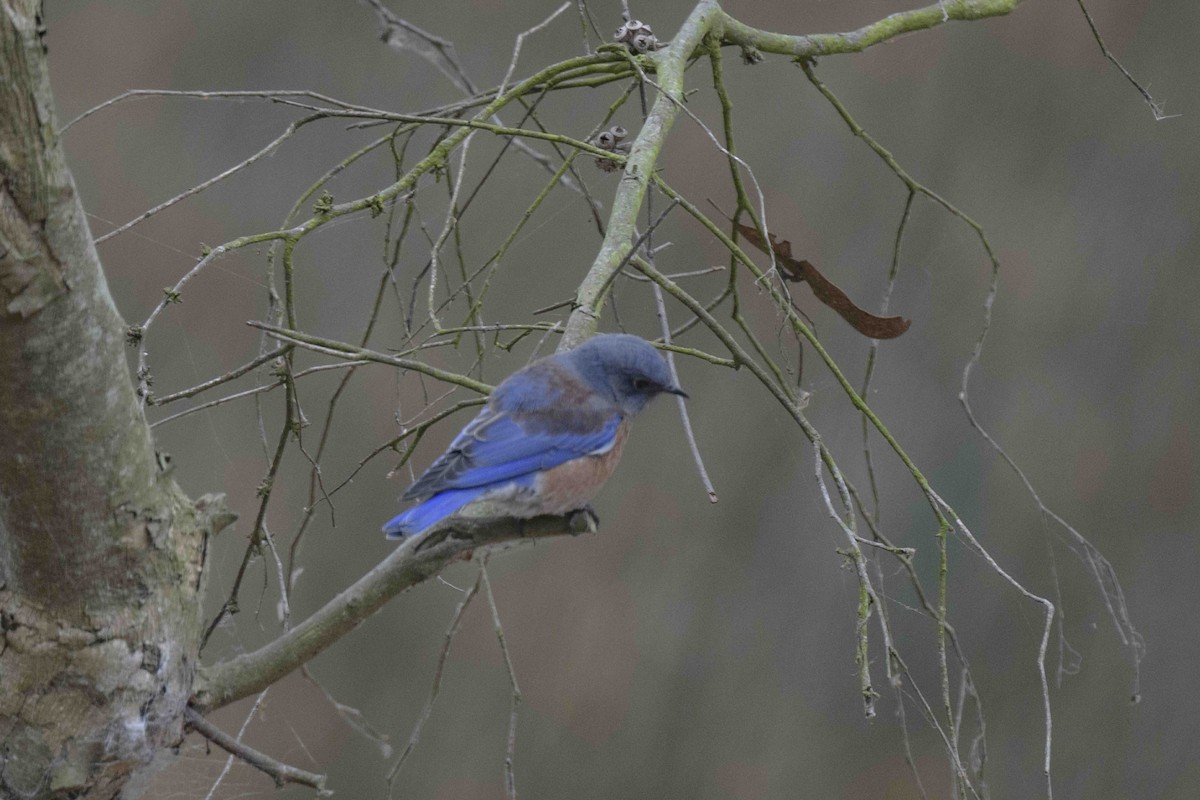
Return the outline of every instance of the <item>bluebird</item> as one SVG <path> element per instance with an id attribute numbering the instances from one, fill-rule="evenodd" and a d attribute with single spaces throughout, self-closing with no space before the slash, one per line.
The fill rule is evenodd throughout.
<path id="1" fill-rule="evenodd" d="M 545 357 L 516 372 L 496 387 L 482 411 L 458 434 L 449 447 L 405 493 L 402 499 L 421 501 L 382 526 L 389 539 L 416 536 L 477 500 L 494 502 L 504 514 L 522 519 L 545 514 L 563 514 L 586 506 L 615 469 L 627 437 L 630 420 L 661 392 L 688 397 L 674 382 L 664 358 L 645 340 L 633 335 L 606 334 L 593 337 L 574 350 Z"/>

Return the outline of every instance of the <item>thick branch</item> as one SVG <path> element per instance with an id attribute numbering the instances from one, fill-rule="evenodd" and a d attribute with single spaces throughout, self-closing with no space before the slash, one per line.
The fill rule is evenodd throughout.
<path id="1" fill-rule="evenodd" d="M 1010 13 L 1024 0 L 951 0 L 918 9 L 897 13 L 850 33 L 798 36 L 763 31 L 744 24 L 726 14 L 715 0 L 700 0 L 666 49 L 645 56 L 656 68 L 659 94 L 631 148 L 614 201 L 609 223 L 600 251 L 578 289 L 575 304 L 559 348 L 563 350 L 574 348 L 595 332 L 610 282 L 629 252 L 634 228 L 656 160 L 682 102 L 684 68 L 709 33 L 719 36 L 723 42 L 767 52 L 805 58 L 842 53 L 857 52 L 901 34 L 933 27 L 949 20 L 971 20 Z"/>
<path id="2" fill-rule="evenodd" d="M 659 153 L 682 102 L 684 68 L 689 57 L 700 45 L 705 35 L 722 13 L 715 0 L 700 0 L 668 47 L 650 56 L 656 67 L 660 91 L 628 155 L 603 242 L 592 266 L 577 290 L 575 306 L 558 349 L 565 350 L 576 347 L 594 333 L 607 290 L 613 277 L 627 259 L 637 218 Z"/>
<path id="3" fill-rule="evenodd" d="M 507 518 L 452 518 L 446 526 L 400 546 L 387 558 L 303 622 L 262 648 L 200 671 L 191 705 L 202 711 L 216 709 L 262 690 L 313 658 L 377 611 L 393 597 L 438 573 L 455 560 L 477 548 L 511 541 L 580 533 L 593 529 L 594 519 L 588 511 L 579 511 L 566 516 L 544 516 L 526 520 Z"/>

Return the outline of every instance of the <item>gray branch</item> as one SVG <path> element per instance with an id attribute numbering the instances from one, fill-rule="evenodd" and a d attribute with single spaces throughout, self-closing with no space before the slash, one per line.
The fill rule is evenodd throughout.
<path id="1" fill-rule="evenodd" d="M 580 511 L 564 516 L 542 516 L 527 520 L 486 516 L 488 509 L 479 508 L 479 516 L 454 518 L 419 539 L 407 541 L 355 583 L 340 593 L 307 619 L 262 648 L 200 671 L 192 704 L 202 711 L 213 710 L 260 691 L 304 664 L 352 630 L 398 594 L 434 576 L 451 563 L 478 548 L 513 541 L 587 532 L 596 529 L 591 511 Z"/>
<path id="2" fill-rule="evenodd" d="M 281 762 L 245 744 L 239 739 L 223 731 L 193 709 L 187 708 L 184 715 L 188 725 L 201 735 L 228 753 L 270 776 L 280 788 L 288 783 L 295 783 L 317 789 L 320 796 L 331 794 L 325 787 L 325 776 L 307 771 Z"/>

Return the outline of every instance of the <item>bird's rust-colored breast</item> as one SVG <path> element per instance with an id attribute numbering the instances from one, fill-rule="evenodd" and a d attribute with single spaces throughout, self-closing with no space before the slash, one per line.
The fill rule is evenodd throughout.
<path id="1" fill-rule="evenodd" d="M 563 514 L 583 507 L 595 496 L 616 468 L 628 435 L 629 423 L 627 419 L 622 421 L 617 430 L 612 447 L 605 453 L 577 458 L 545 471 L 539 477 L 537 495 L 542 514 Z"/>

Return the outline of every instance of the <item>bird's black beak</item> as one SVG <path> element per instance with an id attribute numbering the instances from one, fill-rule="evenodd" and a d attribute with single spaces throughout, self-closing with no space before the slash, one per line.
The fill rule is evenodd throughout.
<path id="1" fill-rule="evenodd" d="M 677 386 L 665 387 L 663 391 L 686 399 L 690 399 L 690 397 L 687 393 Z"/>

